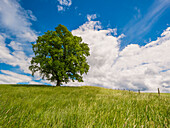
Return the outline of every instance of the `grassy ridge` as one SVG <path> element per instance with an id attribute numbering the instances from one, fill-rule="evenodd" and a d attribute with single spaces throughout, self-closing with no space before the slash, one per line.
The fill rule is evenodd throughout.
<path id="1" fill-rule="evenodd" d="M 37 128 L 40 127 L 70 127 L 74 128 L 89 127 L 87 128 L 96 127 L 104 127 L 109 128 L 117 127 L 121 128 L 126 127 L 145 127 L 166 128 L 170 127 L 169 121 L 170 117 L 170 95 L 168 94 L 161 95 L 160 97 L 156 94 L 138 94 L 134 92 L 115 90 L 101 88 L 95 87 L 62 87 L 28 86 L 6 85 L 0 85 L 0 127 L 29 127 L 33 127 Z"/>

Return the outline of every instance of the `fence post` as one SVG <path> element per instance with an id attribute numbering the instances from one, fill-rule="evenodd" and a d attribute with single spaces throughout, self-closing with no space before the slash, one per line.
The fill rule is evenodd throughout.
<path id="1" fill-rule="evenodd" d="M 160 97 L 160 91 L 158 87 L 158 94 Z"/>

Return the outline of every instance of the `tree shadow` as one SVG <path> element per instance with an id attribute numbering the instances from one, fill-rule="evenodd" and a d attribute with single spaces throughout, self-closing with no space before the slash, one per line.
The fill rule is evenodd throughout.
<path id="1" fill-rule="evenodd" d="M 31 84 L 9 84 L 10 86 L 15 87 L 56 87 L 54 86 L 49 85 L 45 85 Z"/>
<path id="2" fill-rule="evenodd" d="M 59 86 L 45 85 L 31 84 L 6 84 L 13 87 L 41 87 L 45 88 L 43 87 L 51 88 L 55 88 L 59 87 L 62 88 L 60 87 L 65 88 L 76 88 L 81 86 Z"/>

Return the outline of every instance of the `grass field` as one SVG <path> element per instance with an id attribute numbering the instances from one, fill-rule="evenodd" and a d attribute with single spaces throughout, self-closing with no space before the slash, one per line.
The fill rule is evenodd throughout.
<path id="1" fill-rule="evenodd" d="M 36 86 L 7 85 L 0 85 L 0 127 L 5 128 L 12 128 L 17 127 L 26 128 L 52 127 L 57 128 L 63 127 L 68 128 L 89 128 L 93 127 L 100 128 L 124 128 L 122 127 L 131 128 L 135 127 L 138 128 L 146 127 L 151 128 L 170 128 L 170 94 L 165 94 L 158 96 L 157 94 L 143 93 L 139 94 L 134 92 L 106 89 L 103 88 L 86 86 L 82 87 L 58 87 Z"/>

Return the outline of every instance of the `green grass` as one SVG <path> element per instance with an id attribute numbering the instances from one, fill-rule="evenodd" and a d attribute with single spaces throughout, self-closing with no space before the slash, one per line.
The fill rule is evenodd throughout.
<path id="1" fill-rule="evenodd" d="M 51 127 L 58 128 L 62 127 L 71 128 L 89 128 L 93 127 L 100 128 L 124 128 L 122 127 L 131 128 L 135 127 L 138 128 L 146 127 L 153 128 L 170 128 L 170 94 L 164 94 L 159 96 L 155 93 L 147 93 L 143 93 L 139 94 L 134 92 L 106 89 L 97 87 L 86 87 L 88 86 L 80 87 L 58 87 L 36 86 L 7 85 L 0 85 L 0 127 L 4 128 L 25 127 L 31 128 L 46 127 Z"/>

